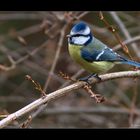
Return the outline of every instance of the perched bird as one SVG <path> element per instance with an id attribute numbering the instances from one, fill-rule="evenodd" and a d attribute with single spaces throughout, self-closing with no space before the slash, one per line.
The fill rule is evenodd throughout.
<path id="1" fill-rule="evenodd" d="M 121 56 L 115 52 L 110 48 L 92 35 L 91 31 L 89 27 L 86 23 L 82 22 L 79 22 L 72 28 L 69 35 L 67 35 L 68 39 L 68 48 L 70 56 L 87 71 L 91 73 L 93 74 L 91 75 L 102 73 L 104 73 L 111 69 L 116 64 L 126 64 L 138 67 L 140 67 L 140 63 L 130 60 Z"/>

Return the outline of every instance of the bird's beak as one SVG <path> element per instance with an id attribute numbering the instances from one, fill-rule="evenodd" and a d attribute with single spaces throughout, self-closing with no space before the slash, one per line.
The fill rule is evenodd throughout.
<path id="1" fill-rule="evenodd" d="M 68 38 L 70 38 L 72 36 L 69 34 L 65 36 Z"/>

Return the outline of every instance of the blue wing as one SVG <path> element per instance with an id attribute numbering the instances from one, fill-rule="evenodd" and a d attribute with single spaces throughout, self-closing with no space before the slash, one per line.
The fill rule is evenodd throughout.
<path id="1" fill-rule="evenodd" d="M 125 59 L 123 58 L 119 55 L 116 53 L 112 51 L 113 50 L 109 48 L 105 48 L 101 50 L 96 50 L 90 51 L 85 48 L 87 47 L 81 49 L 81 54 L 82 58 L 89 62 L 98 61 L 108 61 L 112 62 L 117 61 L 121 61 Z"/>
<path id="2" fill-rule="evenodd" d="M 130 60 L 127 59 L 122 57 L 118 54 L 112 51 L 112 49 L 108 48 L 106 48 L 102 50 L 95 50 L 92 52 L 90 52 L 86 49 L 82 49 L 81 51 L 81 55 L 83 59 L 89 62 L 103 61 L 114 62 L 119 62 L 125 64 L 131 65 L 137 67 L 139 67 L 140 69 L 140 63 Z"/>

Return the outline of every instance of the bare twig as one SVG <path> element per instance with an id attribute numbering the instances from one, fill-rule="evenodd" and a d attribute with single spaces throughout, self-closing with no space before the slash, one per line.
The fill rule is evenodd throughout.
<path id="1" fill-rule="evenodd" d="M 60 33 L 60 38 L 58 44 L 58 48 L 57 48 L 55 57 L 51 68 L 48 76 L 46 82 L 44 86 L 44 90 L 46 90 L 50 82 L 51 78 L 56 66 L 60 53 L 61 49 L 63 45 L 64 36 L 65 34 L 65 30 L 67 26 L 64 26 Z"/>
<path id="2" fill-rule="evenodd" d="M 139 20 L 138 18 L 131 15 L 125 12 L 118 11 L 120 12 L 118 12 L 119 16 L 122 16 L 120 17 L 124 18 L 128 21 L 132 23 L 134 23 L 138 25 L 140 25 Z"/>
<path id="3" fill-rule="evenodd" d="M 139 35 L 137 36 L 136 36 L 130 39 L 128 39 L 122 42 L 125 44 L 130 44 L 137 41 L 140 41 L 140 35 Z M 113 50 L 117 50 L 121 48 L 121 45 L 119 44 L 117 45 L 114 47 L 113 46 Z"/>
<path id="4" fill-rule="evenodd" d="M 81 19 L 83 17 L 89 13 L 89 11 L 86 11 L 82 13 L 78 16 L 74 16 L 73 18 L 77 20 Z"/>
<path id="5" fill-rule="evenodd" d="M 117 88 L 115 91 L 115 95 L 119 97 L 121 101 L 123 101 L 124 106 L 128 106 L 129 107 L 131 103 L 131 101 L 127 95 L 128 94 L 123 94 L 125 93 L 121 90 L 123 89 Z M 109 87 L 112 87 L 110 88 L 115 89 L 116 87 L 117 86 L 112 83 L 110 83 Z M 119 85 L 118 84 L 118 86 L 119 86 Z"/>
<path id="6" fill-rule="evenodd" d="M 36 64 L 36 63 L 29 60 L 23 63 L 25 64 L 25 65 L 30 68 L 34 71 L 36 71 L 40 74 L 45 75 L 43 76 L 48 76 L 49 70 L 46 69 L 42 67 L 38 64 Z M 64 84 L 64 80 L 57 75 L 58 74 L 53 73 L 52 75 L 53 79 L 54 79 L 62 84 L 63 82 Z"/>
<path id="7" fill-rule="evenodd" d="M 77 14 L 76 13 L 74 14 L 74 12 L 67 12 L 65 13 L 65 17 L 68 23 L 70 23 L 76 20 L 78 20 L 80 19 L 89 13 L 89 11 L 85 11 L 85 12 L 80 13 L 80 14 L 78 13 Z M 79 14 L 79 15 L 78 14 Z"/>
<path id="8" fill-rule="evenodd" d="M 17 31 L 17 35 L 20 36 L 25 37 L 25 36 L 33 34 L 42 30 L 42 27 L 41 29 L 40 24 L 35 24 L 37 25 L 33 25 L 24 29 L 20 30 L 22 31 Z"/>
<path id="9" fill-rule="evenodd" d="M 95 99 L 96 101 L 96 103 L 101 103 L 105 101 L 105 98 L 99 94 L 95 94 L 91 89 L 91 86 L 87 84 L 87 86 L 86 84 L 83 88 L 91 95 L 90 97 Z"/>
<path id="10" fill-rule="evenodd" d="M 42 45 L 35 49 L 33 51 L 26 55 L 22 57 L 16 61 L 15 62 L 12 58 L 12 61 L 11 66 L 5 66 L 0 64 L 0 70 L 7 71 L 14 69 L 16 66 L 16 65 L 21 63 L 30 57 L 34 55 L 43 48 L 47 46 L 48 42 L 49 41 L 47 41 L 42 44 Z M 11 60 L 10 61 L 11 63 Z"/>
<path id="11" fill-rule="evenodd" d="M 27 128 L 31 122 L 32 121 L 32 117 L 33 116 L 29 115 L 26 121 L 23 122 L 20 127 L 23 128 Z"/>
<path id="12" fill-rule="evenodd" d="M 72 76 L 71 75 L 71 79 L 75 79 L 79 76 L 84 72 L 86 71 L 83 69 L 82 69 L 80 70 Z M 66 82 L 62 85 L 59 87 L 62 88 L 70 84 L 71 82 L 72 81 L 68 81 Z"/>
<path id="13" fill-rule="evenodd" d="M 111 113 L 115 114 L 113 113 L 119 114 L 117 113 L 124 114 L 128 114 L 129 116 L 130 110 L 127 108 L 122 108 L 114 107 L 104 106 L 98 107 L 96 106 L 95 108 L 91 107 L 86 108 L 82 107 L 71 107 L 55 108 L 47 108 L 47 110 L 43 112 L 41 116 L 44 115 L 52 115 L 61 114 L 59 115 L 68 114 L 73 114 L 88 113 L 92 113 L 90 114 L 95 113 Z M 140 110 L 138 109 L 137 109 L 133 112 L 137 115 L 140 115 Z"/>
<path id="14" fill-rule="evenodd" d="M 41 86 L 38 82 L 33 80 L 31 76 L 27 75 L 26 74 L 25 78 L 30 81 L 32 82 L 35 87 L 35 89 L 39 91 L 43 96 L 46 96 L 46 94 L 44 90 L 43 90 Z"/>
<path id="15" fill-rule="evenodd" d="M 77 82 L 71 85 L 66 87 L 53 92 L 47 95 L 43 98 L 39 98 L 39 99 L 26 106 L 19 110 L 14 113 L 11 114 L 6 118 L 0 121 L 0 128 L 6 127 L 7 125 L 11 123 L 18 118 L 30 112 L 47 102 L 50 101 L 57 99 L 62 96 L 67 95 L 68 92 L 76 90 L 83 87 L 86 83 L 81 81 L 79 82 Z M 100 76 L 101 80 L 100 82 L 106 81 L 118 78 L 126 78 L 131 77 L 131 78 L 140 76 L 140 70 L 136 71 L 128 71 L 112 73 L 101 75 Z M 99 82 L 96 78 L 92 78 L 92 79 L 91 83 L 94 84 Z"/>
<path id="16" fill-rule="evenodd" d="M 4 118 L 8 117 L 8 115 L 0 115 L 0 118 Z"/>
<path id="17" fill-rule="evenodd" d="M 127 39 L 131 39 L 132 38 L 130 34 L 123 23 L 119 17 L 116 12 L 110 12 L 110 14 L 112 17 L 116 22 L 119 26 L 121 30 L 120 30 L 124 35 L 126 38 Z M 138 57 L 140 57 L 140 52 L 139 54 L 140 50 L 138 48 L 137 44 L 135 43 L 133 43 L 131 44 L 134 50 Z"/>
<path id="18" fill-rule="evenodd" d="M 77 80 L 71 77 L 65 73 L 64 73 L 60 71 L 59 74 L 60 76 L 66 80 L 69 80 L 73 82 L 77 82 Z"/>
<path id="19" fill-rule="evenodd" d="M 100 103 L 104 101 L 105 101 L 104 97 L 103 97 L 99 94 L 95 94 L 91 89 L 91 87 L 88 82 L 85 86 L 82 87 L 91 95 L 90 97 L 95 99 L 96 101 L 96 103 Z M 60 72 L 60 76 L 62 76 L 65 80 L 69 80 L 73 82 L 77 82 L 79 80 L 73 79 L 69 76 L 66 74 L 62 72 Z"/>
<path id="20" fill-rule="evenodd" d="M 109 23 L 104 17 L 102 12 L 99 12 L 99 16 L 101 20 L 105 23 L 106 27 L 110 30 L 108 31 L 111 31 L 119 43 L 122 47 L 124 51 L 130 58 L 131 60 L 132 58 L 132 57 L 125 43 L 124 45 L 118 33 L 117 32 L 116 28 L 115 28 L 111 25 Z"/>

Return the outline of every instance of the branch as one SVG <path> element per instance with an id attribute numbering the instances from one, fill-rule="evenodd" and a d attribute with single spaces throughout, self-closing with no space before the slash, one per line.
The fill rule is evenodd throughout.
<path id="1" fill-rule="evenodd" d="M 22 57 L 16 61 L 13 60 L 11 56 L 9 60 L 11 63 L 11 65 L 9 66 L 5 66 L 1 64 L 0 65 L 0 70 L 4 71 L 8 71 L 13 70 L 16 66 L 17 65 L 23 62 L 29 58 L 30 57 L 34 55 L 39 51 L 48 45 L 48 41 L 45 41 L 42 45 L 32 51 L 26 55 Z"/>
<path id="2" fill-rule="evenodd" d="M 140 40 L 140 35 L 139 35 L 137 36 L 136 36 L 130 39 L 128 39 L 122 42 L 127 45 Z M 119 44 L 117 45 L 112 49 L 115 51 L 121 48 L 121 45 Z"/>
<path id="3" fill-rule="evenodd" d="M 68 92 L 76 90 L 83 87 L 86 83 L 81 81 L 79 82 L 77 82 L 71 85 L 66 87 L 53 92 L 47 95 L 42 98 L 40 98 L 37 100 L 33 102 L 12 114 L 8 115 L 8 117 L 0 121 L 0 128 L 6 127 L 7 125 L 11 123 L 18 118 L 36 109 L 42 105 L 51 101 L 54 100 L 58 99 L 60 97 L 68 94 Z M 97 83 L 106 81 L 119 78 L 126 78 L 130 77 L 132 78 L 140 76 L 140 70 L 136 71 L 130 71 L 118 72 L 112 73 L 101 75 L 100 74 L 101 81 L 96 80 L 98 79 L 92 78 L 91 83 L 91 84 L 95 84 Z"/>
<path id="4" fill-rule="evenodd" d="M 130 110 L 127 108 L 121 108 L 113 107 L 103 106 L 101 107 L 95 107 L 97 108 L 90 107 L 86 108 L 82 107 L 71 107 L 55 108 L 47 108 L 47 110 L 46 110 L 42 113 L 40 117 L 47 115 L 57 115 L 70 114 L 74 114 L 72 115 L 77 114 L 87 113 L 91 114 L 94 113 L 92 114 L 97 113 L 110 113 L 119 114 L 117 113 L 122 114 L 128 114 L 128 115 L 130 114 Z M 139 115 L 140 115 L 140 111 L 139 109 L 135 109 L 137 110 L 134 110 L 134 114 Z"/>
<path id="5" fill-rule="evenodd" d="M 85 70 L 84 69 L 80 69 L 79 71 L 72 76 L 70 77 L 73 79 L 75 79 L 85 72 Z M 72 81 L 68 81 L 66 82 L 59 87 L 62 88 L 70 84 L 71 82 Z"/>
<path id="6" fill-rule="evenodd" d="M 47 89 L 52 77 L 52 73 L 53 74 L 58 61 L 60 55 L 61 49 L 63 45 L 62 46 L 64 39 L 65 31 L 67 27 L 67 25 L 65 25 L 62 29 L 60 33 L 60 38 L 58 44 L 58 45 L 55 56 L 54 60 L 52 65 L 48 76 L 44 86 L 44 90 L 46 90 Z"/>
<path id="7" fill-rule="evenodd" d="M 130 34 L 124 24 L 119 17 L 116 12 L 110 12 L 110 13 L 112 17 L 116 22 L 119 26 L 122 32 L 126 38 L 127 39 L 131 39 L 132 38 Z M 134 50 L 138 57 L 140 57 L 140 55 L 138 47 L 136 43 L 133 43 L 131 44 Z"/>

